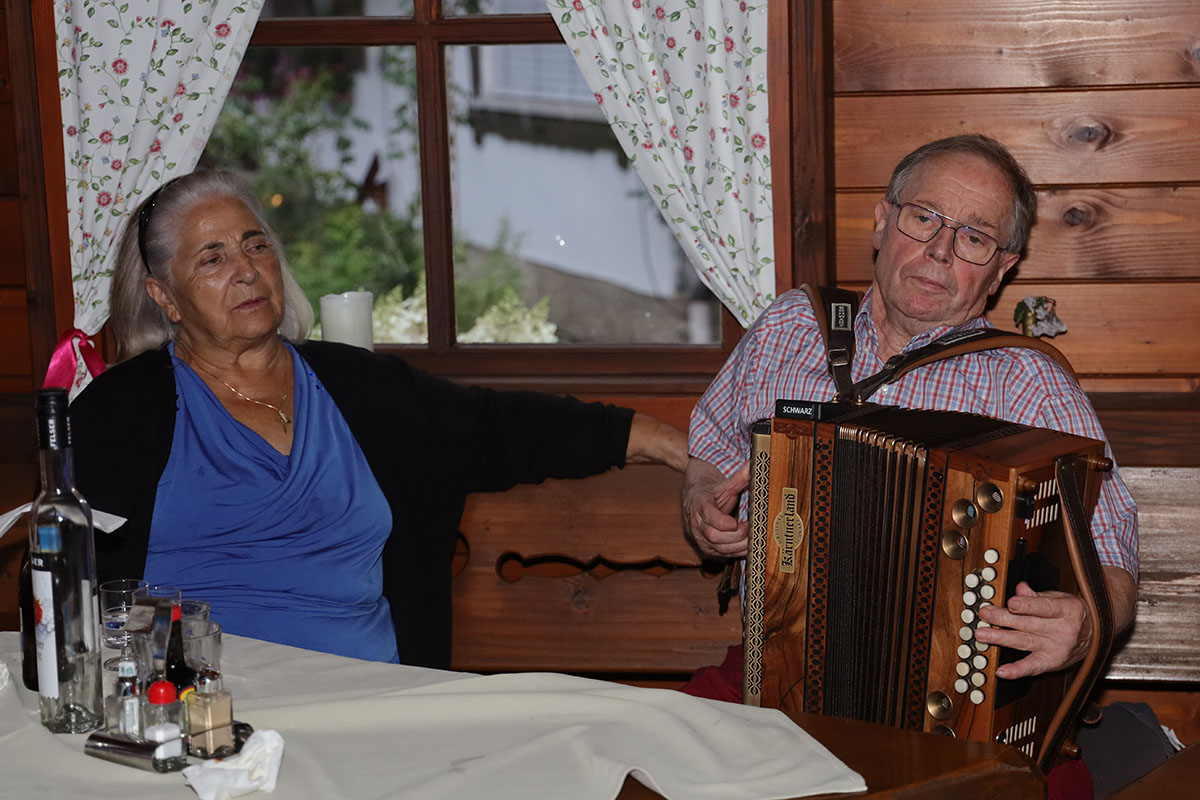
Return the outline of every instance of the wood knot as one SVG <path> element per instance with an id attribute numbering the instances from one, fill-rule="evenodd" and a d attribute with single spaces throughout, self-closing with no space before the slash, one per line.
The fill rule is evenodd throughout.
<path id="1" fill-rule="evenodd" d="M 580 586 L 576 586 L 571 593 L 570 600 L 570 604 L 574 610 L 585 611 L 590 607 L 590 595 L 586 588 Z"/>
<path id="2" fill-rule="evenodd" d="M 1066 139 L 1068 144 L 1085 147 L 1091 150 L 1099 150 L 1105 146 L 1112 137 L 1113 131 L 1106 123 L 1096 120 L 1084 119 L 1071 124 L 1068 129 Z"/>
<path id="3" fill-rule="evenodd" d="M 1095 213 L 1091 207 L 1079 204 L 1075 204 L 1068 207 L 1064 212 L 1062 216 L 1063 223 L 1070 227 L 1080 227 L 1078 226 L 1090 227 L 1094 221 Z"/>

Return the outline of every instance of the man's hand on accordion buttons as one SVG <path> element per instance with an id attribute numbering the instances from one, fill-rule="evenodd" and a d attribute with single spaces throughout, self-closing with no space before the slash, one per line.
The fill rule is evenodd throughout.
<path id="1" fill-rule="evenodd" d="M 1020 660 L 999 666 L 995 675 L 1005 679 L 1013 679 L 1062 669 L 1082 659 L 1092 638 L 1091 622 L 1082 600 L 1077 596 L 1057 591 L 1035 592 L 1024 581 L 1017 585 L 1016 594 L 1009 598 L 1007 607 L 991 606 L 980 609 L 980 618 L 991 626 L 976 629 L 976 639 L 983 643 L 1027 651 L 1027 655 Z"/>
<path id="2" fill-rule="evenodd" d="M 688 466 L 683 492 L 683 513 L 686 532 L 704 555 L 719 557 L 742 557 L 747 552 L 748 522 L 739 522 L 732 515 L 740 495 L 749 485 L 749 461 L 727 479 L 713 464 L 693 457 Z"/>

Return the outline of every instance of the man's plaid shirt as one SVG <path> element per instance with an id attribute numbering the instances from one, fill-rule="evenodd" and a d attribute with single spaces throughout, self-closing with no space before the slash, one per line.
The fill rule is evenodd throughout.
<path id="1" fill-rule="evenodd" d="M 779 297 L 749 329 L 691 414 L 689 452 L 730 475 L 747 460 L 750 450 L 750 428 L 755 421 L 773 416 L 776 399 L 829 401 L 836 391 L 828 370 L 824 344 L 812 309 L 804 292 L 792 290 Z M 968 412 L 1105 441 L 1109 457 L 1112 453 L 1090 402 L 1078 384 L 1047 356 L 1025 349 L 988 350 L 951 358 L 913 370 L 895 383 L 881 388 L 871 400 L 883 404 L 914 408 Z M 1103 478 L 1098 505 L 1092 520 L 1092 532 L 1101 562 L 1123 568 L 1137 579 L 1137 508 L 1116 468 Z M 855 321 L 856 351 L 852 370 L 855 382 L 874 374 L 884 367 L 877 354 L 878 337 L 870 312 L 874 290 L 868 292 Z M 940 326 L 915 337 L 904 350 L 916 349 L 955 329 Z M 956 328 L 961 330 L 991 326 L 985 319 L 978 318 Z"/>

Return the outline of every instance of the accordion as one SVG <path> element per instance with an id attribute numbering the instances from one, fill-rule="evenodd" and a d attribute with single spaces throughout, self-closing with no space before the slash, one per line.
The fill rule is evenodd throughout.
<path id="1" fill-rule="evenodd" d="M 1088 524 L 1099 490 L 1099 473 L 1110 468 L 1102 442 L 964 413 L 910 410 L 867 404 L 780 401 L 774 418 L 754 426 L 744 607 L 745 703 L 844 717 L 969 739 L 1013 744 L 1047 770 L 1071 752 L 1073 725 L 1106 660 L 1112 637 L 1111 610 Z M 1022 580 L 1036 591 L 1059 590 L 1078 594 L 1087 606 L 1094 636 L 1088 656 L 1072 669 L 1019 679 L 997 679 L 994 669 L 1025 654 L 976 641 L 981 606 L 1005 603 Z"/>

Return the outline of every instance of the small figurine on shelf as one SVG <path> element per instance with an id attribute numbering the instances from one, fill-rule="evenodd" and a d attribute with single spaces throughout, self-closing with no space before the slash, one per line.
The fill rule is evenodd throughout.
<path id="1" fill-rule="evenodd" d="M 1017 304 L 1014 314 L 1014 322 L 1025 336 L 1050 338 L 1067 331 L 1067 325 L 1056 315 L 1056 301 L 1050 297 L 1029 295 Z"/>

